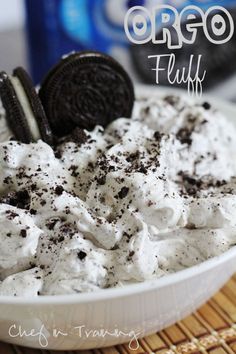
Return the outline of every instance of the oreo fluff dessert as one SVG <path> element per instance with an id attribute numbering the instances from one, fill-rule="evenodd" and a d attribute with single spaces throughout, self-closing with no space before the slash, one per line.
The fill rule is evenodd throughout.
<path id="1" fill-rule="evenodd" d="M 202 104 L 175 96 L 159 98 L 154 96 L 134 98 L 133 84 L 124 69 L 113 59 L 100 53 L 84 52 L 72 54 L 62 59 L 48 74 L 37 94 L 27 73 L 20 67 L 11 74 L 0 73 L 0 93 L 3 107 L 0 118 L 0 239 L 0 295 L 23 296 L 56 295 L 95 291 L 111 287 L 122 286 L 128 282 L 139 282 L 163 276 L 194 265 L 226 251 L 236 243 L 236 161 L 233 157 L 236 149 L 234 126 L 219 112 L 206 102 Z"/>

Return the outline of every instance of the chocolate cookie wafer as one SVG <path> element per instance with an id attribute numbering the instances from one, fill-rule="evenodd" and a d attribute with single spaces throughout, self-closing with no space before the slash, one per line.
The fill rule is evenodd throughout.
<path id="1" fill-rule="evenodd" d="M 133 85 L 128 75 L 119 63 L 110 57 L 104 54 L 96 52 L 81 52 L 79 53 L 74 53 L 62 59 L 48 74 L 42 83 L 39 95 L 53 131 L 58 136 L 63 136 L 69 133 L 76 127 L 84 128 L 89 130 L 93 129 L 96 125 L 106 126 L 113 120 L 120 117 L 131 117 L 134 100 L 134 92 Z"/>

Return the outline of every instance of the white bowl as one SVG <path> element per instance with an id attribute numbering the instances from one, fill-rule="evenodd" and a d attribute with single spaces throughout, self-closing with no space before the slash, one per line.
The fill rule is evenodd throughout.
<path id="1" fill-rule="evenodd" d="M 59 296 L 50 296 L 28 299 L 20 298 L 0 297 L 0 340 L 23 346 L 56 350 L 65 350 L 88 349 L 114 345 L 127 342 L 134 348 L 138 346 L 136 338 L 161 330 L 194 311 L 211 297 L 233 274 L 236 270 L 236 246 L 230 250 L 219 256 L 193 267 L 162 278 L 137 284 L 128 285 L 122 288 L 108 289 L 95 293 Z M 209 99 L 213 104 L 221 109 L 231 119 L 235 119 L 236 125 L 236 107 L 225 102 L 213 99 Z M 146 95 L 151 92 L 164 93 L 153 88 L 142 88 L 137 91 Z"/>

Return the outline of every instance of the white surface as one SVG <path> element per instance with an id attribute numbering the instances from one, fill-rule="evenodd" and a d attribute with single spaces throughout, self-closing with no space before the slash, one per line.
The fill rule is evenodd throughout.
<path id="1" fill-rule="evenodd" d="M 0 339 L 16 344 L 41 348 L 44 344 L 49 349 L 72 350 L 108 346 L 130 341 L 133 336 L 133 332 L 142 336 L 158 331 L 189 314 L 206 301 L 227 281 L 236 270 L 236 247 L 224 254 L 201 264 L 174 274 L 152 281 L 127 286 L 123 288 L 105 290 L 95 293 L 51 297 L 47 296 L 33 299 L 0 297 Z M 236 125 L 236 107 L 218 100 L 210 99 L 215 106 L 220 108 Z M 101 332 L 94 336 L 94 330 L 110 331 L 104 337 Z M 111 335 L 116 330 L 121 333 L 117 336 Z M 145 90 L 148 95 L 149 90 L 153 92 L 154 88 L 149 88 Z M 58 330 L 63 333 L 57 337 Z M 10 326 L 12 330 L 9 337 Z M 25 331 L 25 335 L 19 335 Z"/>
<path id="2" fill-rule="evenodd" d="M 0 31 L 16 28 L 22 27 L 24 23 L 24 0 L 1 0 L 0 3 Z"/>

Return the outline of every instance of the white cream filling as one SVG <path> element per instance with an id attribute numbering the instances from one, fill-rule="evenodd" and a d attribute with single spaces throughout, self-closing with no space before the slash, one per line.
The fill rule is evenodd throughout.
<path id="1" fill-rule="evenodd" d="M 10 80 L 14 88 L 17 95 L 17 97 L 20 103 L 22 108 L 29 127 L 31 133 L 34 140 L 34 141 L 38 141 L 41 137 L 40 131 L 35 117 L 26 94 L 22 85 L 20 81 L 17 77 L 9 76 Z"/>

